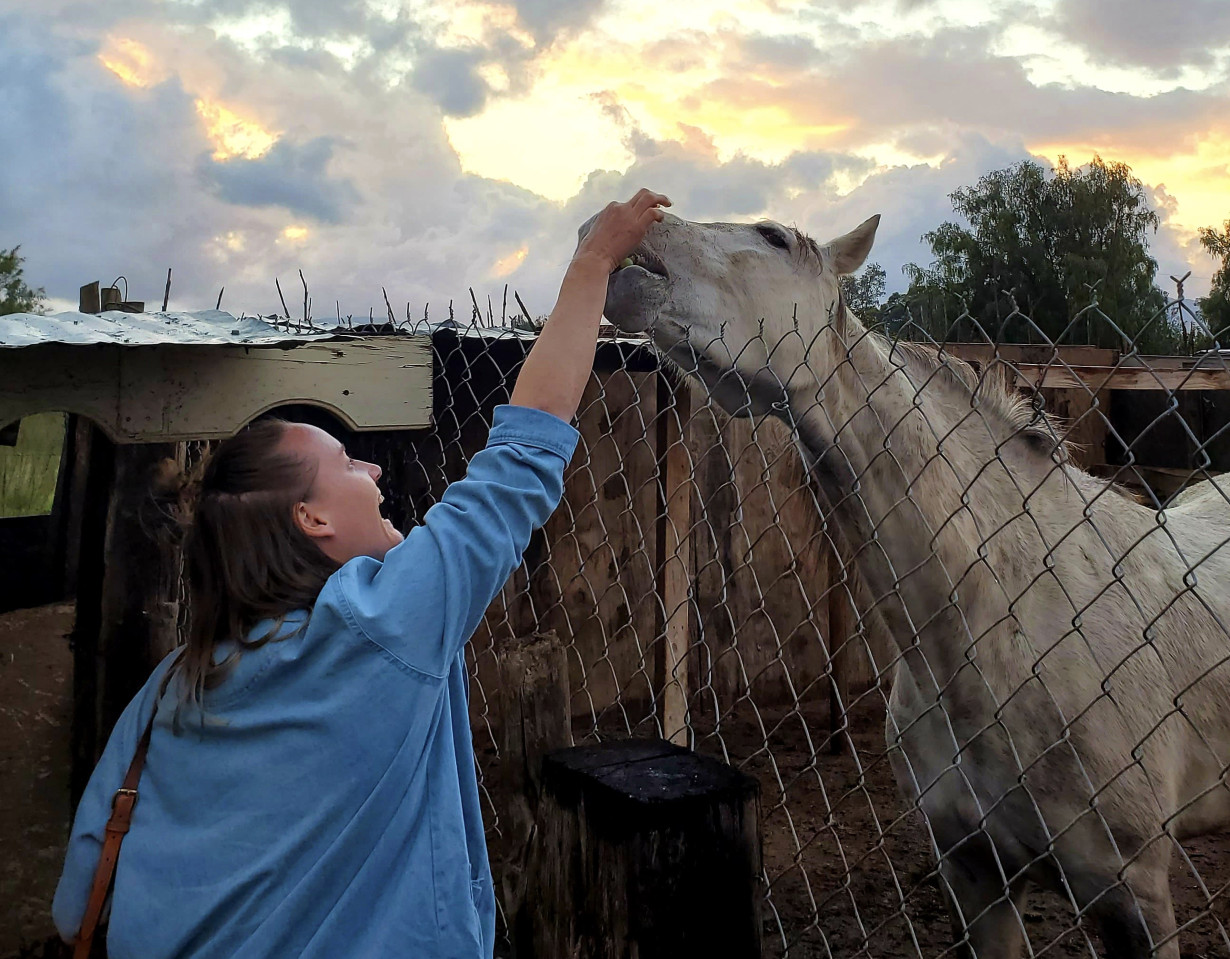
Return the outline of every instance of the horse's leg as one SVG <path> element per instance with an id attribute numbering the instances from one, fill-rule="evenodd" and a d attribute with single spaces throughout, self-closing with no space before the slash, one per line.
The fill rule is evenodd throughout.
<path id="1" fill-rule="evenodd" d="M 958 855 L 946 857 L 940 868 L 941 882 L 952 917 L 954 940 L 963 959 L 1015 959 L 1020 955 L 1024 934 L 1021 915 L 1030 884 L 1028 880 L 1019 878 L 1006 887 L 987 844 L 987 849 L 964 850 Z"/>
<path id="2" fill-rule="evenodd" d="M 1180 959 L 1178 939 L 1174 935 L 1176 927 L 1168 875 L 1164 862 L 1161 868 L 1129 868 L 1126 885 L 1118 886 L 1090 906 L 1090 913 L 1096 917 L 1103 945 L 1108 959 Z"/>
<path id="3" fill-rule="evenodd" d="M 1087 912 L 1096 922 L 1108 959 L 1179 959 L 1180 951 L 1175 933 L 1176 925 L 1169 882 L 1170 848 L 1163 843 L 1158 843 L 1141 853 L 1123 873 L 1123 879 L 1113 872 L 1070 874 L 1074 892 L 1088 903 Z"/>

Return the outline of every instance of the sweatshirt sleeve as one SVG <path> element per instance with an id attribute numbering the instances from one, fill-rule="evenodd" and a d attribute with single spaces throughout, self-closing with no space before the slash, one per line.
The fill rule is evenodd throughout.
<path id="1" fill-rule="evenodd" d="M 106 824 L 110 816 L 112 798 L 121 785 L 135 754 L 138 742 L 156 705 L 156 699 L 166 673 L 176 656 L 173 652 L 160 664 L 122 713 L 88 782 L 76 810 L 67 847 L 65 862 L 52 902 L 52 919 L 59 933 L 66 941 L 75 938 L 80 928 L 100 856 Z M 134 824 L 141 814 L 134 810 Z"/>
<path id="2" fill-rule="evenodd" d="M 338 582 L 351 626 L 407 666 L 435 677 L 443 677 L 518 563 L 534 530 L 544 524 L 559 503 L 563 488 L 563 472 L 575 449 L 579 434 L 573 427 L 551 414 L 523 407 L 497 406 L 486 447 L 472 458 L 465 478 L 452 484 L 405 541 L 389 551 L 383 563 L 369 559 L 352 560 L 339 571 Z"/>

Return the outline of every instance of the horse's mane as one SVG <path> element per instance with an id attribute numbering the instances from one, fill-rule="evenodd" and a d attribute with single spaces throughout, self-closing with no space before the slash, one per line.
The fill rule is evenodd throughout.
<path id="1" fill-rule="evenodd" d="M 1060 462 L 1071 462 L 1072 445 L 1066 437 L 1062 421 L 1034 404 L 1012 387 L 1013 376 L 1009 367 L 1003 361 L 993 360 L 979 371 L 965 361 L 930 345 L 910 341 L 881 338 L 892 358 L 900 357 L 912 378 L 921 377 L 917 382 L 936 380 L 969 396 L 972 404 L 985 414 L 993 416 L 1006 425 L 1011 435 L 1021 437 L 1034 450 Z"/>

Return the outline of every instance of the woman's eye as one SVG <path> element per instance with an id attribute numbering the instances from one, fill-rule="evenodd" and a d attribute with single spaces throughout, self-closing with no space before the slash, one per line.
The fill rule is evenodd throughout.
<path id="1" fill-rule="evenodd" d="M 789 249 L 789 242 L 784 233 L 777 228 L 770 225 L 765 224 L 757 226 L 757 230 L 762 237 L 772 246 L 782 249 Z"/>

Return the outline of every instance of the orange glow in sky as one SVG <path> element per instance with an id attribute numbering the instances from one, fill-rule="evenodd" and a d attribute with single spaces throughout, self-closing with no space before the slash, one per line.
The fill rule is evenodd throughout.
<path id="1" fill-rule="evenodd" d="M 207 135 L 214 148 L 214 159 L 225 160 L 237 157 L 256 159 L 266 154 L 280 136 L 264 128 L 258 121 L 242 116 L 236 112 L 212 100 L 201 98 L 196 100 L 196 109 L 206 128 Z"/>
<path id="2" fill-rule="evenodd" d="M 1221 74 L 1195 60 L 1176 74 L 1102 64 L 1045 21 L 1049 0 L 1022 0 L 1043 13 L 1036 23 L 1006 23 L 983 0 L 934 0 L 924 8 L 891 0 L 865 0 L 816 15 L 806 0 L 723 0 L 640 9 L 629 0 L 611 0 L 595 18 L 576 17 L 576 28 L 545 32 L 509 0 L 370 0 L 390 18 L 407 3 L 439 48 L 473 53 L 474 75 L 486 86 L 483 107 L 470 117 L 436 113 L 462 171 L 526 189 L 558 205 L 572 199 L 595 172 L 628 170 L 646 139 L 671 143 L 672 156 L 693 159 L 698 175 L 740 156 L 771 165 L 802 151 L 832 151 L 864 158 L 868 165 L 848 165 L 821 183 L 798 188 L 786 201 L 817 188 L 839 196 L 857 189 L 867 177 L 899 167 L 948 163 L 962 141 L 947 134 L 963 125 L 938 109 L 931 118 L 861 116 L 857 98 L 826 94 L 826 84 L 857 82 L 859 72 L 844 61 L 868 49 L 868 69 L 889 70 L 876 57 L 881 46 L 996 22 L 1002 29 L 987 46 L 988 77 L 1026 77 L 1010 90 L 1077 88 L 1141 103 L 1158 94 L 1215 90 Z M 1221 224 L 1230 214 L 1230 122 L 1207 113 L 1182 137 L 1152 139 L 1113 116 L 1104 123 L 1093 115 L 1076 136 L 1014 134 L 1011 115 L 998 124 L 971 110 L 968 130 L 1019 152 L 1022 135 L 1026 150 L 1054 161 L 1062 153 L 1077 167 L 1095 155 L 1127 163 L 1145 184 L 1165 189 L 1167 225 L 1190 252 L 1197 227 Z M 299 102 L 283 114 L 278 100 L 232 82 L 229 64 L 200 57 L 194 71 L 172 53 L 178 40 L 164 42 L 141 33 L 144 42 L 114 34 L 104 40 L 97 61 L 133 90 L 147 89 L 175 74 L 189 90 L 216 161 L 262 158 L 282 137 L 303 135 Z M 294 44 L 293 17 L 269 14 L 220 26 L 237 45 Z M 490 276 L 501 280 L 517 272 L 532 252 L 527 246 L 495 248 Z M 274 227 L 284 242 L 316 241 L 326 231 L 294 224 Z M 403 63 L 391 61 L 388 83 L 396 88 L 415 66 L 412 52 Z"/>
<path id="3" fill-rule="evenodd" d="M 1106 159 L 1120 160 L 1132 168 L 1133 174 L 1147 184 L 1164 187 L 1176 204 L 1169 218 L 1170 224 L 1193 235 L 1199 227 L 1219 224 L 1230 215 L 1230 130 L 1210 132 L 1192 141 L 1175 144 L 1173 150 L 1143 152 L 1129 147 L 1117 148 L 1112 145 L 1064 144 L 1044 144 L 1031 146 L 1033 152 L 1055 159 L 1062 153 L 1074 164 L 1087 162 L 1097 151 Z"/>
<path id="4" fill-rule="evenodd" d="M 519 249 L 497 261 L 492 268 L 491 275 L 497 279 L 502 279 L 512 274 L 519 268 L 526 258 L 529 252 L 529 245 L 523 245 Z"/>
<path id="5" fill-rule="evenodd" d="M 108 41 L 98 56 L 100 62 L 126 85 L 139 88 L 146 88 L 165 78 L 165 72 L 156 62 L 150 51 L 140 43 L 134 40 L 125 38 L 116 38 Z"/>

